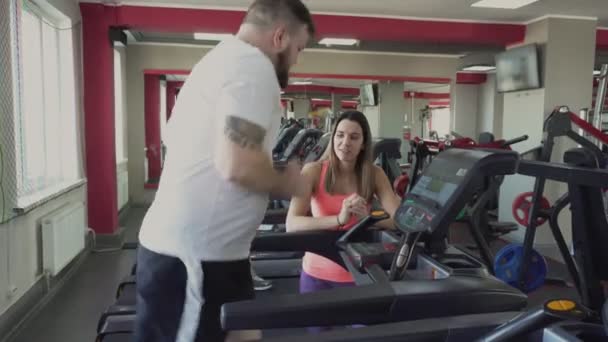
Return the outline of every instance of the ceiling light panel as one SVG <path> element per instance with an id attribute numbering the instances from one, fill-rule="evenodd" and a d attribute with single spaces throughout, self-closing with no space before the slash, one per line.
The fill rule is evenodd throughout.
<path id="1" fill-rule="evenodd" d="M 472 4 L 471 7 L 489 8 L 506 9 L 517 9 L 530 4 L 539 1 L 537 0 L 482 0 Z"/>

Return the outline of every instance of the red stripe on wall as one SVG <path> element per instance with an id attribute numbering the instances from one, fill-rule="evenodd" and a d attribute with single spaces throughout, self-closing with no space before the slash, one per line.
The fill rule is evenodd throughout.
<path id="1" fill-rule="evenodd" d="M 449 84 L 452 80 L 449 78 L 427 77 L 417 77 L 393 75 L 394 76 L 361 74 L 338 74 L 316 73 L 299 73 L 296 72 L 290 73 L 290 77 L 297 78 L 311 78 L 334 79 L 363 80 L 378 81 L 392 81 L 415 82 L 439 84 Z M 189 75 L 191 71 L 184 69 L 145 69 L 143 74 L 160 75 L 169 75 L 173 74 L 178 75 Z"/>
<path id="2" fill-rule="evenodd" d="M 359 95 L 359 88 L 343 87 L 324 86 L 318 85 L 290 85 L 283 90 L 287 93 L 304 93 L 308 92 L 313 93 L 331 93 L 336 94 L 351 95 L 355 96 Z"/>
<path id="3" fill-rule="evenodd" d="M 453 22 L 430 20 L 397 19 L 328 15 L 315 15 L 314 19 L 320 36 L 355 38 L 366 40 L 449 43 L 465 43 L 499 45 L 504 45 L 524 38 L 526 27 L 520 24 L 505 24 Z"/>
<path id="4" fill-rule="evenodd" d="M 412 98 L 412 97 L 420 99 L 450 99 L 450 93 L 438 93 L 416 92 L 410 92 L 406 91 L 405 93 L 404 91 L 404 97 L 407 98 Z"/>
<path id="5" fill-rule="evenodd" d="M 202 32 L 225 33 L 236 33 L 245 13 L 241 11 L 213 10 L 207 9 L 167 8 L 159 7 L 137 6 L 120 6 L 114 7 L 116 10 L 116 24 L 138 29 L 145 30 L 167 32 Z"/>
<path id="6" fill-rule="evenodd" d="M 526 29 L 525 25 L 515 24 L 480 23 L 466 22 L 453 22 L 434 20 L 393 19 L 385 18 L 346 16 L 315 14 L 313 16 L 317 29 L 317 37 L 342 37 L 355 38 L 363 40 L 417 42 L 483 44 L 503 46 L 510 43 L 523 40 Z M 115 12 L 115 25 L 145 30 L 167 32 L 203 32 L 236 33 L 245 13 L 241 11 L 235 11 L 204 9 L 193 9 L 131 6 L 118 6 L 113 8 Z"/>
<path id="7" fill-rule="evenodd" d="M 321 107 L 331 107 L 332 105 L 332 101 L 330 100 L 311 100 L 311 106 L 315 109 Z M 355 108 L 357 107 L 358 103 L 357 101 L 342 100 L 341 103 L 341 107 L 350 109 Z"/>
<path id="8" fill-rule="evenodd" d="M 450 106 L 450 101 L 448 100 L 440 100 L 438 101 L 431 101 L 429 102 L 429 106 L 433 107 L 442 106 Z"/>
<path id="9" fill-rule="evenodd" d="M 485 83 L 487 79 L 487 75 L 484 73 L 470 73 L 458 72 L 456 75 L 456 83 L 461 84 L 480 84 Z"/>
<path id="10" fill-rule="evenodd" d="M 391 81 L 415 82 L 430 83 L 443 84 L 447 84 L 451 82 L 450 78 L 426 77 L 421 77 L 399 76 L 398 75 L 392 76 L 377 75 L 351 74 L 341 74 L 297 73 L 291 73 L 291 77 L 304 78 L 344 79 L 359 80 Z"/>

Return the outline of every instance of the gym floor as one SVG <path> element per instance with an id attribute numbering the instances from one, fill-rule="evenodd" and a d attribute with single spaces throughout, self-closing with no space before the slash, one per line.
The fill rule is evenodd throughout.
<path id="1" fill-rule="evenodd" d="M 120 280 L 129 273 L 135 260 L 135 250 L 122 250 L 117 252 L 99 253 L 91 253 L 75 273 L 50 301 L 37 313 L 23 325 L 16 336 L 9 342 L 34 342 L 38 341 L 53 342 L 73 342 L 94 341 L 97 322 L 100 315 L 114 300 L 116 287 Z M 576 292 L 573 288 L 565 288 L 561 286 L 547 285 L 530 295 L 530 306 L 535 306 L 549 298 L 562 297 L 577 299 Z M 120 223 L 122 227 L 127 227 L 126 238 L 127 242 L 135 242 L 146 208 L 131 208 Z M 295 279 L 275 280 L 275 287 L 269 291 L 256 293 L 259 297 L 282 293 L 295 293 L 299 282 Z M 552 275 L 562 276 L 566 273 L 563 265 L 553 261 L 549 261 Z M 273 336 L 303 332 L 302 328 L 265 332 L 264 336 Z M 496 250 L 502 246 L 499 240 L 492 248 Z"/>

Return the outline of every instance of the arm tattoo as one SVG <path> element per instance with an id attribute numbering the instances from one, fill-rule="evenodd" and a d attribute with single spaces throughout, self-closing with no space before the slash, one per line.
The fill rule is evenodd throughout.
<path id="1" fill-rule="evenodd" d="M 264 140 L 266 133 L 265 129 L 251 121 L 233 116 L 228 116 L 226 119 L 224 134 L 234 143 L 244 148 L 256 149 L 260 148 Z"/>

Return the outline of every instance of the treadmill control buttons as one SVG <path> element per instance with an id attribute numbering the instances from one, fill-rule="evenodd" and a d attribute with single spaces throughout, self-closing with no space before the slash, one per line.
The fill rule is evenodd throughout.
<path id="1" fill-rule="evenodd" d="M 407 206 L 403 206 L 396 214 L 396 221 L 398 225 L 404 229 L 412 231 L 426 231 L 430 226 L 436 214 L 435 210 L 424 203 L 406 202 Z"/>

